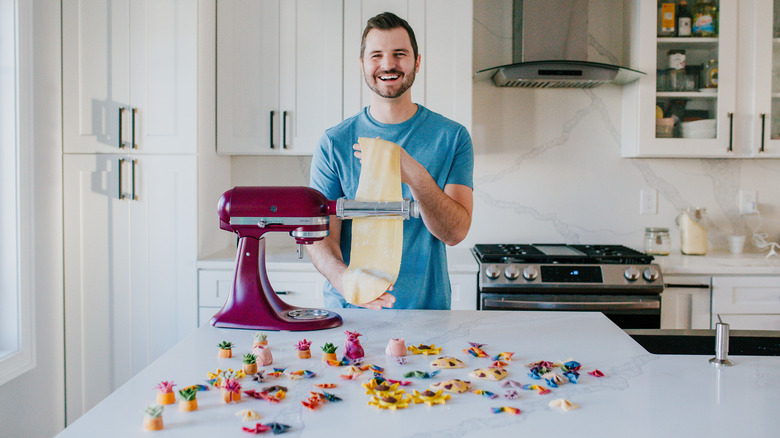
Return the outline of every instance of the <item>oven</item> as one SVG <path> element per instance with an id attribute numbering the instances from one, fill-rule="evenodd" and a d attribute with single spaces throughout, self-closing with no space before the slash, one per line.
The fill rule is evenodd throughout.
<path id="1" fill-rule="evenodd" d="M 587 311 L 601 312 L 621 328 L 660 328 L 661 296 L 663 289 L 663 279 L 659 266 L 652 263 L 653 257 L 621 245 L 512 244 L 478 244 L 471 250 L 481 266 L 478 281 L 478 309 L 483 310 Z"/>

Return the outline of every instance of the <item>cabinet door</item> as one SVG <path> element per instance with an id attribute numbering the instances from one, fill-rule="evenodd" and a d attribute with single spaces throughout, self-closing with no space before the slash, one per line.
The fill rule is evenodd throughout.
<path id="1" fill-rule="evenodd" d="M 171 348 L 197 325 L 196 316 L 193 311 L 197 305 L 197 237 L 196 156 L 146 156 L 136 160 L 136 178 L 134 191 L 137 198 L 132 204 L 129 233 L 132 237 L 130 251 L 131 262 L 132 332 L 143 336 L 132 335 L 133 357 L 132 376 Z"/>
<path id="2" fill-rule="evenodd" d="M 281 11 L 279 85 L 280 93 L 278 130 L 281 134 L 279 153 L 291 155 L 312 155 L 324 131 L 342 121 L 342 71 L 344 67 L 342 45 L 343 19 L 342 0 L 323 0 L 315 2 L 298 0 L 281 2 Z"/>
<path id="3" fill-rule="evenodd" d="M 780 0 L 756 0 L 754 16 L 755 22 L 753 46 L 756 53 L 751 66 L 754 73 L 752 84 L 754 88 L 754 107 L 753 116 L 750 121 L 751 139 L 750 143 L 752 155 L 760 157 L 780 157 Z"/>
<path id="4" fill-rule="evenodd" d="M 711 279 L 707 277 L 683 277 L 665 276 L 665 286 L 661 298 L 661 329 L 709 329 L 711 318 Z"/>
<path id="5" fill-rule="evenodd" d="M 121 112 L 130 105 L 129 77 L 130 73 L 130 40 L 128 6 L 128 0 L 76 0 L 62 2 L 62 32 L 63 74 L 63 108 L 64 152 L 118 152 L 122 141 L 119 137 L 120 119 L 126 119 Z M 123 136 L 126 141 L 130 136 Z"/>
<path id="6" fill-rule="evenodd" d="M 196 297 L 195 268 L 196 257 L 195 202 L 195 157 L 148 156 L 141 159 L 111 155 L 66 155 L 64 161 L 65 301 L 67 414 L 69 424 L 170 348 L 188 332 L 196 327 Z"/>
<path id="7" fill-rule="evenodd" d="M 421 66 L 412 89 L 412 100 L 464 125 L 469 131 L 471 126 L 472 90 L 472 28 L 473 8 L 471 0 L 448 1 L 444 0 L 410 1 L 402 0 L 386 1 L 382 0 L 345 0 L 344 19 L 344 118 L 351 117 L 370 104 L 370 90 L 363 79 L 359 61 L 361 37 L 368 19 L 385 11 L 391 12 L 407 20 L 414 31 L 421 57 Z"/>
<path id="8" fill-rule="evenodd" d="M 130 269 L 130 201 L 119 199 L 118 157 L 103 155 L 66 155 L 64 159 L 64 230 L 66 393 L 67 420 L 69 424 L 108 395 L 130 377 L 129 365 L 131 361 L 130 349 L 125 345 L 118 343 L 120 335 L 115 328 L 129 326 Z"/>
<path id="9" fill-rule="evenodd" d="M 279 33 L 280 27 L 279 0 L 219 0 L 217 5 L 217 147 L 219 152 L 225 154 L 259 154 L 276 153 L 280 147 L 279 140 L 279 131 L 274 129 L 280 117 L 279 110 Z"/>
<path id="10" fill-rule="evenodd" d="M 412 2 L 405 0 L 344 0 L 344 7 L 344 107 L 343 118 L 348 118 L 353 116 L 370 104 L 370 95 L 371 91 L 365 83 L 360 66 L 360 50 L 362 34 L 368 19 L 382 12 L 391 12 L 408 21 L 415 32 L 415 36 L 418 44 L 418 50 L 422 55 L 422 64 L 412 89 L 412 101 L 426 106 L 425 81 L 427 62 L 425 51 L 426 37 L 425 28 L 427 20 L 426 14 L 425 1 Z M 436 17 L 443 21 L 447 21 L 445 17 Z"/>
<path id="11" fill-rule="evenodd" d="M 121 149 L 142 151 L 148 153 L 186 153 L 196 151 L 197 7 L 185 0 L 126 1 L 75 0 L 63 2 L 63 84 L 63 111 L 64 151 L 71 153 L 116 153 Z"/>
<path id="12" fill-rule="evenodd" d="M 631 5 L 637 9 L 628 15 L 634 17 L 631 24 L 631 67 L 647 73 L 646 77 L 624 87 L 623 156 L 642 157 L 728 157 L 738 155 L 737 147 L 742 141 L 735 130 L 737 105 L 737 8 L 737 0 L 719 0 L 718 36 L 714 37 L 657 37 L 657 2 L 635 0 Z M 704 71 L 709 60 L 717 61 L 717 88 L 707 88 L 703 81 L 704 73 L 690 75 L 700 78 L 698 85 L 694 80 L 691 85 L 674 88 L 669 62 L 669 50 L 685 50 L 686 66 L 701 66 Z M 663 121 L 657 121 L 656 106 L 664 112 L 664 119 L 702 118 L 714 121 L 714 133 L 705 127 L 676 125 L 671 132 L 664 132 Z M 684 79 L 681 84 L 689 83 Z"/>
<path id="13" fill-rule="evenodd" d="M 451 310 L 477 310 L 477 273 L 451 273 L 449 275 L 452 290 L 451 305 Z"/>
<path id="14" fill-rule="evenodd" d="M 129 131 L 131 136 L 135 135 L 138 151 L 159 154 L 192 153 L 197 152 L 197 62 L 198 24 L 197 5 L 190 0 L 151 0 L 141 1 L 131 0 L 130 5 L 130 104 L 133 109 L 129 114 L 130 122 Z"/>
<path id="15" fill-rule="evenodd" d="M 780 277 L 772 276 L 762 277 L 756 276 L 754 277 L 713 277 L 712 320 L 713 327 L 718 320 L 719 315 L 724 322 L 730 323 L 732 329 L 780 329 Z"/>

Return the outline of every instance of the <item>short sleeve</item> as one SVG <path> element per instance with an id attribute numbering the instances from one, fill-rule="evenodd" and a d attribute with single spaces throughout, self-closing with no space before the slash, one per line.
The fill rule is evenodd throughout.
<path id="1" fill-rule="evenodd" d="M 457 145 L 454 154 L 451 168 L 445 184 L 456 184 L 468 186 L 473 189 L 473 180 L 474 158 L 473 147 L 471 138 L 467 130 L 462 126 L 458 131 L 456 138 Z"/>
<path id="2" fill-rule="evenodd" d="M 333 144 L 330 138 L 325 134 L 321 138 L 312 160 L 310 172 L 310 187 L 320 191 L 327 199 L 337 199 L 344 196 L 339 176 L 333 151 Z"/>

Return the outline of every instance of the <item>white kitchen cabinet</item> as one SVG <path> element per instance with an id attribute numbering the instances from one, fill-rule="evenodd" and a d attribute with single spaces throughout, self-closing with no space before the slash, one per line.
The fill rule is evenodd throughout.
<path id="1" fill-rule="evenodd" d="M 754 26 L 754 38 L 749 43 L 754 50 L 752 62 L 746 63 L 753 76 L 748 76 L 747 86 L 752 87 L 753 105 L 751 117 L 748 121 L 748 130 L 750 134 L 751 155 L 758 156 L 780 157 L 780 0 L 758 0 L 754 2 L 742 2 L 757 9 L 750 24 Z"/>
<path id="2" fill-rule="evenodd" d="M 63 108 L 64 152 L 69 153 L 113 153 L 126 151 L 162 154 L 196 152 L 197 125 L 195 121 L 197 106 L 197 6 L 190 0 L 69 0 L 62 2 Z"/>
<path id="3" fill-rule="evenodd" d="M 471 0 L 427 0 L 423 1 L 407 0 L 344 0 L 344 119 L 353 116 L 370 103 L 370 90 L 363 79 L 359 64 L 361 35 L 368 19 L 382 12 L 391 12 L 407 20 L 414 31 L 422 61 L 420 71 L 417 75 L 412 90 L 412 100 L 462 124 L 471 132 L 472 85 L 472 32 L 473 6 Z"/>
<path id="4" fill-rule="evenodd" d="M 449 275 L 451 286 L 451 310 L 477 310 L 477 273 L 458 273 L 450 272 Z"/>
<path id="5" fill-rule="evenodd" d="M 342 121 L 342 71 L 343 67 L 342 42 L 343 0 L 310 1 L 252 0 L 220 0 L 217 5 L 217 147 L 220 154 L 243 155 L 312 155 L 324 130 Z"/>
<path id="6" fill-rule="evenodd" d="M 318 271 L 308 271 L 276 269 L 268 269 L 269 280 L 276 293 L 287 303 L 299 307 L 320 308 L 324 306 L 323 288 L 326 280 Z M 225 303 L 232 289 L 235 271 L 223 269 L 199 269 L 198 274 L 198 297 L 199 326 L 208 323 L 210 319 Z M 450 280 L 452 287 L 452 310 L 476 310 L 477 296 L 477 274 L 450 272 Z"/>
<path id="7" fill-rule="evenodd" d="M 268 276 L 272 287 L 279 297 L 288 304 L 299 307 L 312 308 L 320 308 L 324 306 L 323 289 L 326 279 L 317 271 L 308 272 L 296 271 L 274 270 L 268 269 Z M 225 303 L 233 287 L 234 270 L 206 269 L 200 269 L 198 273 L 199 320 L 198 325 L 207 324 L 211 318 Z"/>
<path id="8" fill-rule="evenodd" d="M 733 0 L 719 0 L 719 34 L 713 38 L 677 37 L 657 38 L 657 6 L 655 2 L 634 0 L 627 14 L 631 45 L 629 66 L 647 73 L 646 77 L 624 86 L 623 94 L 622 155 L 626 157 L 702 157 L 725 158 L 780 158 L 780 83 L 777 78 L 780 68 L 780 38 L 780 28 L 775 27 L 780 2 L 773 0 L 743 1 Z M 668 78 L 669 50 L 685 50 L 687 67 L 704 66 L 708 60 L 717 60 L 718 86 L 708 91 L 699 83 L 696 90 L 672 91 Z M 672 139 L 656 131 L 656 106 L 660 107 L 667 118 L 675 114 L 682 117 L 702 117 L 716 120 L 716 138 L 684 138 L 678 124 Z"/>
<path id="9" fill-rule="evenodd" d="M 636 0 L 629 3 L 627 28 L 630 36 L 630 67 L 647 73 L 646 77 L 623 87 L 622 153 L 623 157 L 727 157 L 738 156 L 736 144 L 744 142 L 735 129 L 735 119 L 745 115 L 737 114 L 737 46 L 738 33 L 737 0 L 719 0 L 719 28 L 717 37 L 704 38 L 686 37 L 657 37 L 658 21 L 658 7 L 656 2 Z M 668 52 L 674 49 L 686 51 L 686 66 L 703 65 L 710 59 L 718 62 L 717 88 L 707 89 L 700 84 L 687 91 L 672 91 L 668 80 L 664 80 L 664 73 L 669 67 Z M 656 106 L 663 108 L 665 117 L 671 117 L 670 113 L 683 111 L 682 116 L 699 116 L 716 121 L 716 138 L 682 138 L 679 130 L 675 129 L 674 138 L 666 138 L 656 132 Z"/>
<path id="10" fill-rule="evenodd" d="M 734 276 L 715 276 L 712 280 L 712 325 L 721 320 L 729 324 L 731 329 L 758 330 L 780 330 L 780 276 L 750 276 L 746 277 Z"/>
<path id="11" fill-rule="evenodd" d="M 196 193 L 195 156 L 148 155 L 144 156 L 121 156 L 113 154 L 64 154 L 65 329 L 67 422 L 73 421 L 169 349 L 196 326 L 196 262 L 197 254 Z"/>
<path id="12" fill-rule="evenodd" d="M 709 329 L 711 318 L 711 278 L 704 276 L 669 276 L 664 277 L 665 284 L 661 299 L 661 329 Z"/>

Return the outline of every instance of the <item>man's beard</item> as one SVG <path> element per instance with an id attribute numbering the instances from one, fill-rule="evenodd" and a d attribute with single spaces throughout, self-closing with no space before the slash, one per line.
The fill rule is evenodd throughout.
<path id="1" fill-rule="evenodd" d="M 364 74 L 364 78 L 366 83 L 370 89 L 380 96 L 386 98 L 396 98 L 404 94 L 412 85 L 415 79 L 416 74 L 414 70 L 410 71 L 410 74 L 403 74 L 403 79 L 397 91 L 393 92 L 384 92 L 374 83 L 381 84 L 382 82 L 378 76 L 394 74 L 402 74 L 395 70 L 381 72 L 374 76 Z"/>

